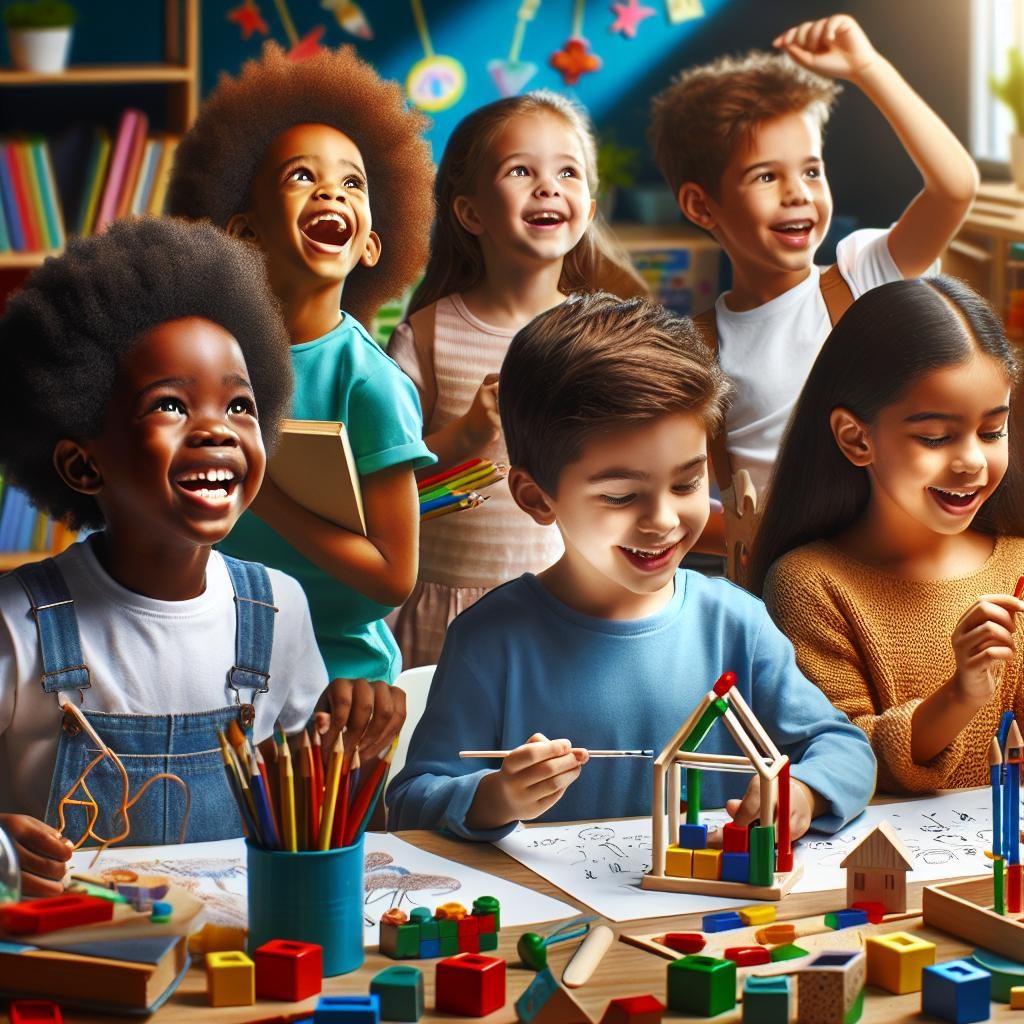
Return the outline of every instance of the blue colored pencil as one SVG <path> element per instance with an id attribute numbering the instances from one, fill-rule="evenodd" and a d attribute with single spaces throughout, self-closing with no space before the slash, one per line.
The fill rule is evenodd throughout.
<path id="1" fill-rule="evenodd" d="M 275 827 L 273 817 L 270 810 L 270 797 L 256 761 L 254 760 L 251 770 L 250 784 L 257 816 L 265 847 L 275 849 L 281 849 L 280 838 Z"/>
<path id="2" fill-rule="evenodd" d="M 477 496 L 474 491 L 468 494 L 458 493 L 446 495 L 420 503 L 419 510 L 421 515 Z"/>

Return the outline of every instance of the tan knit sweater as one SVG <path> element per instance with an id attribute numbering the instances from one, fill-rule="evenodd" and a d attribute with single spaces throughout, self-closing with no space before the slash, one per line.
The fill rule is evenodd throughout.
<path id="1" fill-rule="evenodd" d="M 1007 665 L 997 695 L 979 711 L 955 741 L 928 764 L 918 765 L 911 758 L 911 717 L 919 703 L 954 674 L 955 666 L 951 638 L 957 619 L 982 594 L 1011 593 L 1024 568 L 1024 538 L 999 538 L 985 566 L 970 575 L 939 581 L 911 581 L 884 573 L 849 558 L 828 542 L 816 542 L 791 551 L 772 566 L 765 584 L 765 601 L 775 621 L 794 644 L 800 669 L 868 736 L 879 763 L 878 788 L 898 792 L 988 785 L 988 749 L 1003 710 L 1024 714 L 1024 636 L 1018 631 L 1016 657 Z"/>

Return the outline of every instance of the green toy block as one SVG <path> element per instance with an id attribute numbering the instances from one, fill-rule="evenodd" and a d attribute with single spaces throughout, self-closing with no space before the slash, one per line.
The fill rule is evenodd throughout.
<path id="1" fill-rule="evenodd" d="M 736 962 L 698 954 L 675 960 L 668 965 L 668 1005 L 671 1010 L 697 1016 L 713 1016 L 734 1008 L 736 1000 Z"/>
<path id="2" fill-rule="evenodd" d="M 775 851 L 775 826 L 755 826 L 749 829 L 749 850 L 750 854 L 749 871 L 749 884 L 757 886 L 770 886 L 774 879 Z"/>
<path id="3" fill-rule="evenodd" d="M 485 952 L 497 950 L 499 942 L 499 937 L 497 933 L 479 933 L 479 946 L 481 952 Z"/>
<path id="4" fill-rule="evenodd" d="M 501 927 L 500 920 L 500 903 L 497 898 L 490 896 L 483 896 L 474 899 L 472 907 L 472 913 L 486 915 L 493 914 L 495 918 L 495 930 L 499 932 Z"/>
<path id="5" fill-rule="evenodd" d="M 433 919 L 420 923 L 420 939 L 427 941 L 441 938 L 440 937 L 439 922 Z"/>
<path id="6" fill-rule="evenodd" d="M 380 926 L 380 952 L 394 959 L 415 959 L 419 957 L 420 937 L 420 926 L 415 923 L 407 923 L 400 925 L 386 924 L 382 922 Z"/>
<path id="7" fill-rule="evenodd" d="M 788 1024 L 791 988 L 788 976 L 768 977 L 748 976 L 744 982 L 742 1016 L 743 1024 Z"/>
<path id="8" fill-rule="evenodd" d="M 396 965 L 387 968 L 375 975 L 370 984 L 370 995 L 377 994 L 380 1001 L 380 1015 L 384 1020 L 400 1022 L 418 1022 L 424 1011 L 424 986 L 422 973 L 418 968 L 402 965 Z"/>
<path id="9" fill-rule="evenodd" d="M 438 929 L 438 936 L 442 941 L 447 938 L 457 938 L 458 932 L 458 925 L 456 920 L 445 919 L 437 921 Z"/>
<path id="10" fill-rule="evenodd" d="M 843 1018 L 843 1024 L 856 1024 L 862 1017 L 865 996 L 863 988 L 855 998 L 853 1003 Z"/>
<path id="11" fill-rule="evenodd" d="M 457 934 L 451 935 L 446 935 L 442 934 L 439 939 L 440 949 L 440 956 L 443 958 L 454 956 L 459 953 L 458 937 Z"/>
<path id="12" fill-rule="evenodd" d="M 772 962 L 784 961 L 795 959 L 809 955 L 807 950 L 793 943 L 773 947 L 770 952 L 770 957 Z"/>
<path id="13" fill-rule="evenodd" d="M 688 737 L 679 748 L 684 752 L 693 752 L 698 748 L 715 723 L 729 708 L 728 701 L 720 697 L 710 704 L 704 711 Z"/>

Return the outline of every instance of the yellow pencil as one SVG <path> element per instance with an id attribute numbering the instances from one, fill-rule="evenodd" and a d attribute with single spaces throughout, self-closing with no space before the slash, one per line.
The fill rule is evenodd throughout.
<path id="1" fill-rule="evenodd" d="M 276 729 L 275 736 L 279 754 L 278 761 L 280 800 L 280 812 L 283 847 L 290 852 L 297 852 L 298 847 L 296 825 L 296 815 L 293 765 L 288 744 L 282 730 Z"/>
<path id="2" fill-rule="evenodd" d="M 420 501 L 439 496 L 453 491 L 463 486 L 468 482 L 488 475 L 495 470 L 494 464 L 485 460 L 450 478 L 439 482 L 429 487 L 421 489 L 419 493 Z"/>
<path id="3" fill-rule="evenodd" d="M 329 848 L 344 756 L 343 734 L 339 734 L 332 749 L 325 790 L 324 800 L 317 843 L 317 849 L 324 852 Z"/>
<path id="4" fill-rule="evenodd" d="M 488 500 L 488 496 L 473 493 L 461 501 L 441 508 L 435 509 L 421 516 L 421 522 L 432 520 L 448 514 L 472 508 L 478 507 Z"/>

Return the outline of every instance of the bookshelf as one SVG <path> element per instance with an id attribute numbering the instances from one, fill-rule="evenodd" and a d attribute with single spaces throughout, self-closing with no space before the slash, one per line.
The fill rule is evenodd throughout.
<path id="1" fill-rule="evenodd" d="M 60 73 L 40 73 L 0 69 L 0 89 L 29 87 L 78 88 L 142 85 L 160 87 L 164 93 L 164 126 L 166 131 L 180 135 L 187 129 L 196 116 L 199 100 L 199 0 L 163 0 L 164 61 L 156 63 L 126 63 L 71 66 Z M 39 265 L 52 250 L 42 250 L 0 253 L 0 270 L 29 270 Z"/>
<path id="2" fill-rule="evenodd" d="M 58 73 L 38 73 L 0 68 L 0 90 L 68 89 L 83 90 L 91 105 L 94 93 L 96 109 L 108 114 L 121 105 L 111 92 L 137 86 L 158 90 L 162 127 L 165 132 L 181 136 L 192 123 L 198 110 L 200 86 L 199 61 L 199 0 L 148 0 L 162 5 L 163 61 L 73 65 Z M 17 287 L 26 274 L 58 250 L 38 249 L 30 251 L 0 251 L 0 275 L 8 287 Z M 56 552 L 47 550 L 0 550 L 0 574 L 22 564 L 40 560 Z M 54 529 L 55 549 L 64 547 L 69 539 L 66 531 Z"/>

